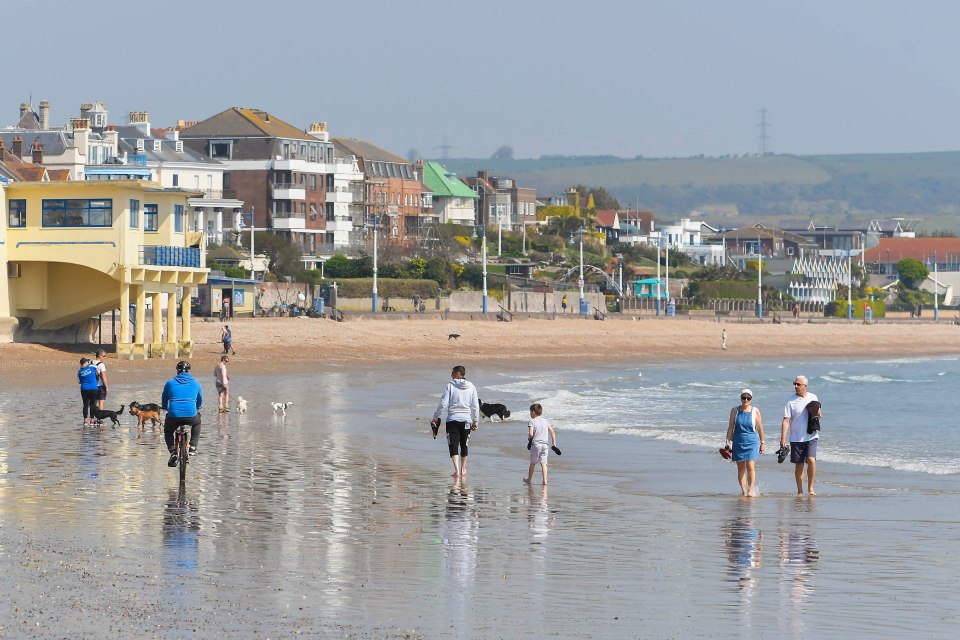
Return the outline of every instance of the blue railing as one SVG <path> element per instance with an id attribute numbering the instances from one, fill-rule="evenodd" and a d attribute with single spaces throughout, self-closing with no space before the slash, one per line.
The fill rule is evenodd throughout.
<path id="1" fill-rule="evenodd" d="M 158 266 L 189 267 L 200 268 L 200 248 L 165 246 L 148 246 L 140 246 L 139 264 L 143 265 Z"/>

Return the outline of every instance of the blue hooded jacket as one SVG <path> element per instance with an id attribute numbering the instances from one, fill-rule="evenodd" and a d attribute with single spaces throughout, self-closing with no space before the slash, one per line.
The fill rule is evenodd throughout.
<path id="1" fill-rule="evenodd" d="M 95 364 L 89 363 L 79 369 L 78 374 L 78 379 L 81 389 L 86 391 L 91 390 L 96 391 L 98 388 L 98 383 Z"/>
<path id="2" fill-rule="evenodd" d="M 188 372 L 181 372 L 166 382 L 162 395 L 162 408 L 168 412 L 166 416 L 175 418 L 195 416 L 202 405 L 202 391 L 199 382 Z"/>

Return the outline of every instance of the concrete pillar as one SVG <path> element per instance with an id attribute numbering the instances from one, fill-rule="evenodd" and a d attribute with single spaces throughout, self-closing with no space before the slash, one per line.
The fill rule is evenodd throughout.
<path id="1" fill-rule="evenodd" d="M 131 358 L 146 358 L 147 354 L 145 338 L 145 287 L 142 285 L 133 285 L 135 297 L 135 333 L 132 346 Z"/>
<path id="2" fill-rule="evenodd" d="M 177 348 L 176 309 L 177 311 L 176 295 L 176 291 L 164 294 L 167 307 L 166 330 L 166 336 L 164 352 L 164 357 L 169 354 L 175 357 L 177 353 Z"/>
<path id="3" fill-rule="evenodd" d="M 118 343 L 124 345 L 129 345 L 130 341 L 130 333 L 129 328 L 130 318 L 129 314 L 130 294 L 130 285 L 127 283 L 121 283 L 120 302 L 120 327 Z"/>
<path id="4" fill-rule="evenodd" d="M 152 321 L 153 329 L 150 350 L 150 357 L 163 357 L 162 318 L 161 300 L 162 294 L 158 292 L 151 293 Z"/>
<path id="5" fill-rule="evenodd" d="M 182 328 L 181 332 L 180 355 L 190 356 L 192 353 L 192 342 L 190 322 L 191 322 L 191 306 L 192 286 L 183 286 L 183 298 L 181 304 L 181 318 Z"/>

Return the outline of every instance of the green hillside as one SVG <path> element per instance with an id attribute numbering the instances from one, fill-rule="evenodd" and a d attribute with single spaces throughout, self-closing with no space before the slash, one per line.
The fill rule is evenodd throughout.
<path id="1" fill-rule="evenodd" d="M 623 203 L 653 209 L 660 216 L 676 216 L 700 209 L 734 211 L 745 218 L 774 220 L 815 216 L 818 222 L 838 222 L 883 216 L 902 215 L 922 219 L 921 228 L 960 230 L 960 152 L 810 156 L 781 155 L 715 158 L 623 159 L 610 156 L 570 157 L 557 156 L 523 160 L 451 159 L 443 161 L 449 169 L 461 175 L 473 175 L 481 168 L 493 174 L 514 177 L 522 185 L 536 187 L 543 197 L 560 193 L 573 184 L 603 186 Z"/>

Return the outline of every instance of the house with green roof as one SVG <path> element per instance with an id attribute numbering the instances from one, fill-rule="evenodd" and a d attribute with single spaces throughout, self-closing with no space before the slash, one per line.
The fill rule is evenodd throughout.
<path id="1" fill-rule="evenodd" d="M 468 225 L 475 225 L 475 203 L 480 197 L 454 174 L 441 164 L 437 162 L 425 162 L 422 168 L 422 181 L 425 188 L 432 192 L 432 211 L 438 222 Z"/>

